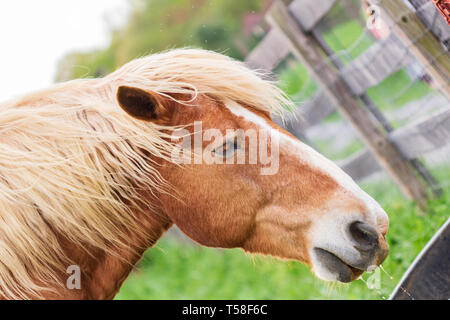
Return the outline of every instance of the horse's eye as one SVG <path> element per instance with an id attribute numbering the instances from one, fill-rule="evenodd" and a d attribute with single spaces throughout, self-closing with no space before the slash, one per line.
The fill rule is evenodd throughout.
<path id="1" fill-rule="evenodd" d="M 213 151 L 216 155 L 221 156 L 226 158 L 231 156 L 234 155 L 235 151 L 239 149 L 239 145 L 237 141 L 237 139 L 233 139 L 224 143 L 224 144 Z"/>

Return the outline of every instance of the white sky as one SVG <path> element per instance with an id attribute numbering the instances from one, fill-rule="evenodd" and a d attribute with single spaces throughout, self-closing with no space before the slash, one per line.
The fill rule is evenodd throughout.
<path id="1" fill-rule="evenodd" d="M 129 9 L 127 0 L 16 0 L 12 1 L 3 1 L 0 5 L 0 102 L 21 94 L 49 86 L 53 81 L 58 63 L 64 54 L 76 50 L 86 50 L 93 49 L 107 45 L 110 38 L 109 29 L 125 21 Z"/>

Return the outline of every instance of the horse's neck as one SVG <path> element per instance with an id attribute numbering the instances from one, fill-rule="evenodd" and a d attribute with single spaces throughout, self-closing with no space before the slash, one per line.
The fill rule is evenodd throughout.
<path id="1" fill-rule="evenodd" d="M 144 241 L 140 240 L 136 235 L 130 233 L 130 243 L 132 243 L 132 250 L 128 249 L 124 249 L 112 254 L 105 254 L 100 261 L 96 263 L 94 268 L 92 268 L 87 276 L 87 281 L 85 291 L 89 299 L 112 299 L 118 292 L 122 284 L 132 270 L 134 266 L 141 258 L 146 249 L 153 246 L 156 242 L 172 224 L 166 218 L 157 217 L 153 213 L 145 217 L 139 217 L 141 223 L 145 225 L 146 229 L 152 237 Z"/>
<path id="2" fill-rule="evenodd" d="M 53 299 L 113 299 L 118 292 L 122 284 L 132 270 L 134 266 L 141 258 L 146 249 L 153 246 L 163 233 L 171 227 L 172 223 L 165 216 L 152 213 L 145 215 L 137 213 L 136 215 L 140 222 L 148 230 L 149 238 L 145 240 L 130 232 L 127 241 L 131 246 L 126 249 L 117 250 L 111 253 L 106 253 L 99 250 L 93 250 L 88 254 L 85 250 L 81 250 L 72 244 L 68 243 L 64 244 L 65 250 L 69 253 L 70 257 L 73 261 L 77 261 L 79 269 L 81 273 L 81 289 L 70 289 L 66 288 L 58 290 L 56 294 L 52 293 L 44 294 L 44 298 Z M 61 276 L 63 280 L 69 278 L 69 273 Z"/>
<path id="3" fill-rule="evenodd" d="M 92 299 L 113 299 L 118 292 L 121 286 L 132 270 L 137 262 L 141 259 L 146 249 L 152 247 L 158 240 L 173 224 L 166 214 L 162 212 L 153 211 L 149 211 L 145 213 L 139 210 L 135 210 L 134 215 L 139 222 L 146 231 L 147 237 L 144 239 L 131 231 L 128 232 L 129 236 L 126 241 L 131 247 L 124 249 L 118 249 L 112 253 L 106 253 L 100 254 L 101 258 L 84 253 L 86 261 L 85 286 L 83 289 L 83 283 L 80 292 L 84 296 L 75 298 Z M 147 199 L 149 202 L 155 204 L 155 208 L 159 207 L 159 199 L 158 192 L 153 193 L 148 191 L 142 191 L 140 197 Z"/>

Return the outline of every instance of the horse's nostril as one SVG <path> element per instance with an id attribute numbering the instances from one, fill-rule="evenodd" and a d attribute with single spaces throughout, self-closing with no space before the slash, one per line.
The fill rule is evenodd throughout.
<path id="1" fill-rule="evenodd" d="M 351 236 L 354 240 L 358 249 L 367 250 L 373 249 L 377 246 L 378 242 L 378 235 L 374 228 L 364 222 L 359 221 L 355 221 L 349 225 L 349 232 Z"/>

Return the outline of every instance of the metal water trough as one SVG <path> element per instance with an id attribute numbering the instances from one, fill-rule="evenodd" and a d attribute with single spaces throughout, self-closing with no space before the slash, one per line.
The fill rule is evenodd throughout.
<path id="1" fill-rule="evenodd" d="M 450 300 L 450 217 L 428 243 L 414 261 L 408 269 L 392 294 L 390 300 Z"/>

